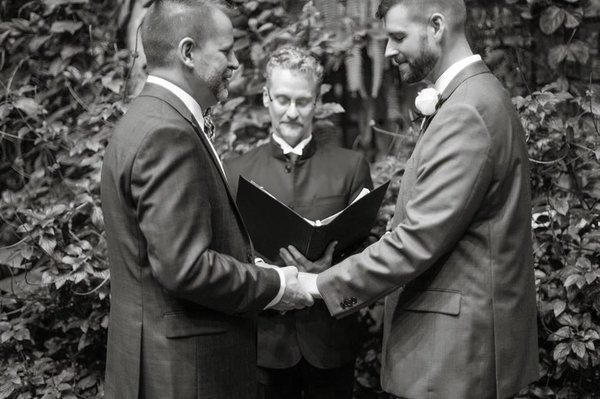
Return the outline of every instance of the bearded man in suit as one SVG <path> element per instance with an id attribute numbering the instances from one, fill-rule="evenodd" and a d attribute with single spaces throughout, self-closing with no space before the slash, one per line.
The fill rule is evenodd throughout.
<path id="1" fill-rule="evenodd" d="M 296 267 L 269 268 L 255 266 L 252 245 L 228 187 L 221 163 L 209 138 L 211 125 L 205 112 L 218 101 L 226 100 L 228 81 L 239 65 L 233 50 L 233 28 L 228 17 L 216 2 L 205 0 L 156 0 L 149 9 L 140 30 L 150 75 L 142 92 L 130 105 L 128 111 L 115 128 L 105 155 L 102 173 L 101 190 L 111 272 L 111 307 L 107 349 L 106 398 L 254 398 L 256 393 L 256 327 L 253 315 L 265 308 L 288 310 L 312 304 L 312 298 L 298 289 Z"/>
<path id="2" fill-rule="evenodd" d="M 529 170 L 524 131 L 508 94 L 478 56 L 473 54 L 465 36 L 466 9 L 463 0 L 383 0 L 377 14 L 383 18 L 388 36 L 386 54 L 396 64 L 402 79 L 410 83 L 427 79 L 434 83 L 437 93 L 414 150 L 405 167 L 391 231 L 365 250 L 318 274 L 300 275 L 301 282 L 316 295 L 323 298 L 332 315 L 343 317 L 387 295 L 385 303 L 381 382 L 385 391 L 405 398 L 454 399 L 508 398 L 538 378 L 538 356 L 535 289 L 532 263 Z M 288 261 L 307 262 L 294 250 L 287 255 Z"/>
<path id="3" fill-rule="evenodd" d="M 263 90 L 263 104 L 268 109 L 271 121 L 271 141 L 237 158 L 225 161 L 226 171 L 234 191 L 240 175 L 256 183 L 304 217 L 311 220 L 321 220 L 344 209 L 364 189 L 372 189 L 369 166 L 362 154 L 327 143 L 314 130 L 313 121 L 319 98 L 323 68 L 309 52 L 297 47 L 287 46 L 274 51 L 266 65 L 266 84 Z M 357 318 L 352 316 L 339 321 L 332 318 L 323 303 L 308 308 L 283 314 L 275 311 L 265 311 L 258 319 L 259 399 L 352 399 L 355 355 L 360 347 Z M 330 245 L 322 259 L 320 268 L 312 271 L 317 272 L 330 266 L 334 245 Z"/>

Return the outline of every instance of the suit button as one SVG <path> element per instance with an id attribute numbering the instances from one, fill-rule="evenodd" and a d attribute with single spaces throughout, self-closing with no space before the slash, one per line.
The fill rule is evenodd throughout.
<path id="1" fill-rule="evenodd" d="M 346 303 L 344 301 L 340 303 L 340 307 L 343 309 L 347 308 L 346 307 Z"/>
<path id="2" fill-rule="evenodd" d="M 352 304 L 355 305 L 353 304 L 357 304 L 357 302 L 358 302 L 356 297 L 351 297 L 350 299 Z"/>
<path id="3" fill-rule="evenodd" d="M 351 301 L 348 298 L 344 300 L 344 303 L 345 307 L 351 307 L 353 305 Z"/>

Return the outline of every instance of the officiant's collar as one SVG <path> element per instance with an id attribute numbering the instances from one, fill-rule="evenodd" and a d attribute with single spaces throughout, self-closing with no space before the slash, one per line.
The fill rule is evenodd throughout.
<path id="1" fill-rule="evenodd" d="M 464 69 L 468 66 L 478 61 L 482 60 L 481 55 L 475 54 L 457 61 L 444 71 L 442 75 L 436 80 L 435 84 L 435 88 L 439 94 L 443 93 L 452 80 Z"/>
<path id="2" fill-rule="evenodd" d="M 285 159 L 289 154 L 293 154 L 297 155 L 299 160 L 305 159 L 311 157 L 316 150 L 315 140 L 313 139 L 312 134 L 298 143 L 295 147 L 291 147 L 288 143 L 272 131 L 271 136 L 271 147 L 274 158 Z"/>

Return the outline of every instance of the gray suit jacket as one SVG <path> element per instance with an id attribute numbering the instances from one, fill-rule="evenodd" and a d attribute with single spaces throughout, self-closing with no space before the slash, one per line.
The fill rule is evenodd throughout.
<path id="1" fill-rule="evenodd" d="M 189 111 L 177 97 L 162 87 L 148 84 L 116 127 L 105 155 L 102 173 L 101 192 L 111 272 L 111 306 L 107 348 L 106 397 L 113 398 L 253 398 L 256 390 L 256 337 L 255 320 L 237 314 L 258 312 L 276 295 L 280 283 L 276 271 L 251 265 L 254 256 L 250 241 L 217 161 Z M 207 90 L 205 98 L 198 102 L 204 108 L 215 101 Z"/>
<path id="2" fill-rule="evenodd" d="M 469 66 L 456 77 L 442 95 L 442 104 L 418 141 L 404 173 L 391 232 L 361 253 L 349 258 L 319 275 L 316 283 L 331 313 L 340 317 L 391 293 L 386 299 L 382 364 L 382 385 L 386 391 L 408 398 L 456 399 L 507 398 L 538 378 L 538 356 L 535 289 L 532 263 L 529 171 L 524 132 L 509 97 L 501 85 L 481 61 Z"/>
<path id="3" fill-rule="evenodd" d="M 294 165 L 283 153 L 279 145 L 272 141 L 226 163 L 227 173 L 234 192 L 240 175 L 254 181 L 301 215 L 312 220 L 322 219 L 344 209 L 358 194 L 362 188 L 373 188 L 368 164 L 361 154 L 350 150 L 317 142 L 316 137 L 307 146 Z M 258 320 L 258 366 L 281 369 L 295 366 L 303 357 L 314 366 L 325 369 L 335 368 L 354 361 L 357 352 L 360 348 L 358 323 L 354 316 L 339 320 L 331 317 L 322 301 L 306 309 L 288 312 L 284 315 L 274 311 L 263 312 Z"/>

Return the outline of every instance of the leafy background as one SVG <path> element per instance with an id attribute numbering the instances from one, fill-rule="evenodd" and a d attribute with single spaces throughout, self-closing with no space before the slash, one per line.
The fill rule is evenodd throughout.
<path id="1" fill-rule="evenodd" d="M 109 286 L 99 195 L 99 175 L 103 153 L 112 128 L 143 81 L 143 53 L 135 45 L 135 28 L 143 12 L 140 0 L 36 0 L 24 2 L 0 0 L 0 273 L 2 294 L 0 298 L 0 398 L 69 398 L 102 397 Z M 470 16 L 469 33 L 473 45 L 509 90 L 526 130 L 532 168 L 534 257 L 539 315 L 540 380 L 521 393 L 522 398 L 598 398 L 600 378 L 600 145 L 599 47 L 600 0 L 473 0 L 467 1 Z M 234 18 L 237 53 L 243 64 L 232 83 L 231 98 L 219 110 L 218 150 L 225 158 L 246 151 L 267 139 L 268 116 L 259 101 L 264 78 L 261 71 L 268 53 L 282 43 L 292 42 L 308 47 L 326 66 L 324 103 L 319 111 L 318 136 L 364 152 L 371 159 L 374 182 L 393 181 L 373 234 L 381 235 L 390 219 L 403 167 L 414 143 L 418 122 L 411 104 L 421 85 L 401 85 L 383 56 L 385 37 L 380 23 L 372 17 L 376 0 L 233 0 L 239 11 Z M 381 303 L 361 313 L 365 344 L 356 365 L 356 398 L 386 398 L 378 383 L 381 330 Z"/>

